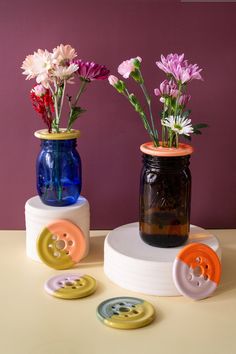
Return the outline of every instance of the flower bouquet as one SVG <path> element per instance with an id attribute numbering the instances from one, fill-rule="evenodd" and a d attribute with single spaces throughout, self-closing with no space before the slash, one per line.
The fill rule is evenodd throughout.
<path id="1" fill-rule="evenodd" d="M 154 92 L 162 104 L 162 108 L 160 116 L 161 130 L 161 139 L 160 141 L 157 126 L 158 119 L 154 118 L 151 102 L 151 98 L 146 88 L 141 70 L 142 59 L 138 57 L 127 60 L 121 63 L 118 68 L 118 72 L 126 79 L 130 77 L 139 85 L 147 103 L 147 112 L 134 93 L 130 93 L 124 81 L 113 75 L 108 76 L 109 83 L 128 100 L 140 117 L 152 141 L 141 145 L 140 149 L 143 153 L 143 168 L 141 173 L 140 192 L 140 212 L 139 221 L 141 238 L 150 245 L 161 247 L 172 247 L 181 245 L 188 239 L 190 220 L 191 176 L 189 168 L 189 159 L 193 150 L 190 145 L 179 142 L 179 135 L 191 140 L 190 134 L 201 134 L 201 129 L 208 126 L 202 123 L 193 125 L 189 116 L 191 112 L 186 107 L 191 98 L 187 91 L 188 85 L 193 79 L 202 80 L 201 70 L 197 64 L 191 64 L 184 58 L 184 54 L 170 54 L 165 57 L 161 55 L 161 60 L 156 62 L 157 67 L 166 73 L 166 78 Z"/>
<path id="2" fill-rule="evenodd" d="M 68 119 L 66 131 L 70 131 L 73 124 L 77 119 L 85 110 L 78 105 L 78 101 L 85 90 L 86 86 L 93 81 L 98 80 L 103 80 L 107 78 L 109 74 L 109 70 L 104 65 L 100 65 L 93 62 L 87 62 L 80 59 L 76 59 L 77 55 L 75 49 L 68 45 L 61 44 L 55 48 L 50 52 L 40 49 L 32 55 L 28 55 L 24 61 L 22 67 L 24 75 L 27 75 L 26 79 L 36 79 L 37 84 L 31 91 L 30 95 L 34 108 L 41 116 L 48 128 L 50 134 L 53 128 L 55 132 L 59 133 L 60 129 L 60 123 L 65 96 L 67 98 L 69 109 Z M 66 88 L 68 84 L 73 84 L 76 79 L 80 79 L 76 82 L 80 83 L 76 96 L 73 101 L 72 96 L 66 94 Z"/>
<path id="3" fill-rule="evenodd" d="M 72 204 L 76 202 L 80 194 L 81 188 L 81 164 L 80 157 L 76 149 L 76 140 L 79 136 L 79 130 L 72 130 L 72 125 L 85 110 L 79 104 L 79 100 L 88 85 L 93 81 L 107 79 L 109 71 L 104 65 L 100 65 L 93 62 L 87 62 L 77 58 L 76 50 L 69 45 L 61 44 L 52 50 L 52 52 L 40 49 L 32 55 L 28 55 L 25 59 L 22 66 L 23 74 L 27 76 L 26 79 L 36 79 L 36 85 L 30 90 L 30 95 L 34 109 L 38 112 L 48 129 L 35 132 L 35 136 L 42 140 L 41 146 L 42 148 L 37 161 L 37 187 L 38 193 L 42 201 L 46 204 L 54 206 L 63 206 Z M 67 128 L 61 128 L 60 126 L 65 99 L 67 99 L 68 107 Z M 75 84 L 79 87 L 74 98 L 66 92 L 69 84 Z"/>

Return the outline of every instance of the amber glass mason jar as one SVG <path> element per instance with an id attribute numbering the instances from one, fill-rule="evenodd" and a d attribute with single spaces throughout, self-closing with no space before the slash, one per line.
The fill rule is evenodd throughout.
<path id="1" fill-rule="evenodd" d="M 150 245 L 158 247 L 174 247 L 182 245 L 188 239 L 190 227 L 191 182 L 191 173 L 189 167 L 190 156 L 193 151 L 191 146 L 184 144 L 179 144 L 179 148 L 165 148 L 161 147 L 155 148 L 152 143 L 145 143 L 140 148 L 143 153 L 143 167 L 141 172 L 140 189 L 140 210 L 139 223 L 140 235 L 143 241 Z"/>

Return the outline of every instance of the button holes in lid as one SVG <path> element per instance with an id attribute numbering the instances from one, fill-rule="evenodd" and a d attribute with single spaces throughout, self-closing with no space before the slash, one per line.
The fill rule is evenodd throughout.
<path id="1" fill-rule="evenodd" d="M 201 258 L 200 257 L 196 257 L 195 261 L 198 263 L 202 262 L 201 261 Z"/>
<path id="2" fill-rule="evenodd" d="M 60 258 L 60 253 L 59 252 L 55 252 L 54 251 L 53 256 L 58 258 L 59 256 Z"/>
<path id="3" fill-rule="evenodd" d="M 73 245 L 73 241 L 71 240 L 70 240 L 67 242 L 68 246 L 72 246 Z"/>
<path id="4" fill-rule="evenodd" d="M 202 271 L 200 266 L 198 266 L 194 268 L 193 271 L 194 276 L 199 277 L 201 276 L 202 272 Z"/>
<path id="5" fill-rule="evenodd" d="M 196 282 L 196 285 L 199 286 L 200 286 L 200 282 Z"/>
<path id="6" fill-rule="evenodd" d="M 64 249 L 66 244 L 65 245 L 65 241 L 61 240 L 57 240 L 55 243 L 56 248 L 59 250 L 60 250 Z"/>
<path id="7" fill-rule="evenodd" d="M 120 307 L 119 310 L 121 312 L 128 312 L 131 310 L 127 307 Z"/>
<path id="8" fill-rule="evenodd" d="M 190 272 L 187 276 L 187 280 L 191 281 L 193 278 L 193 276 Z"/>
<path id="9" fill-rule="evenodd" d="M 65 233 L 64 232 L 63 237 L 66 237 L 68 235 Z"/>
<path id="10" fill-rule="evenodd" d="M 209 267 L 207 263 L 205 266 L 205 269 L 208 269 Z"/>
<path id="11" fill-rule="evenodd" d="M 204 275 L 204 279 L 206 282 L 209 278 L 208 277 L 208 275 Z"/>

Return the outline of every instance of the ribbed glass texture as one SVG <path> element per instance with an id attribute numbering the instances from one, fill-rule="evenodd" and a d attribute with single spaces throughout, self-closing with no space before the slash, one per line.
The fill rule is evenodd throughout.
<path id="1" fill-rule="evenodd" d="M 143 166 L 141 174 L 140 187 L 140 212 L 139 221 L 140 235 L 143 241 L 153 246 L 160 247 L 175 247 L 184 244 L 188 238 L 190 227 L 191 182 L 191 174 L 189 168 L 189 163 L 190 155 L 177 157 L 167 157 L 151 156 L 147 154 L 143 154 Z"/>
<path id="2" fill-rule="evenodd" d="M 67 206 L 76 203 L 81 191 L 81 184 L 82 180 L 81 171 L 81 160 L 79 154 L 76 149 L 76 139 L 70 139 L 68 140 L 41 140 L 41 150 L 38 157 L 36 165 L 37 187 L 38 194 L 44 204 L 52 206 Z"/>

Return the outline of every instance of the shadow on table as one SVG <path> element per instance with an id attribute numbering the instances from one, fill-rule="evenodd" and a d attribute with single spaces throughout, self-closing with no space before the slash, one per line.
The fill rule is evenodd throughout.
<path id="1" fill-rule="evenodd" d="M 103 264 L 104 258 L 104 244 L 105 236 L 98 236 L 94 237 L 91 237 L 90 240 L 90 248 L 88 256 L 79 262 L 79 266 L 82 266 Z"/>
<path id="2" fill-rule="evenodd" d="M 229 248 L 225 247 L 222 247 L 222 275 L 220 283 L 218 288 L 215 294 L 217 296 L 229 291 L 234 290 L 236 289 L 236 276 L 235 278 L 236 270 L 236 249 Z"/>

